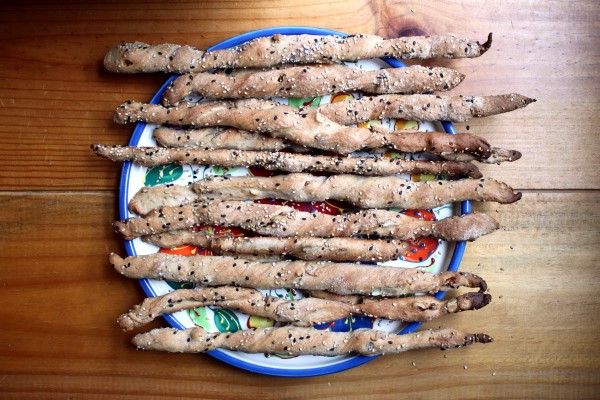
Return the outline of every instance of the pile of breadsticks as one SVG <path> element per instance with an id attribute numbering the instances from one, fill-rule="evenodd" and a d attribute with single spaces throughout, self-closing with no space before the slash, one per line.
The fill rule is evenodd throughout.
<path id="1" fill-rule="evenodd" d="M 520 109 L 535 100 L 516 94 L 485 96 L 446 96 L 431 94 L 455 88 L 465 76 L 449 68 L 416 66 L 369 71 L 346 66 L 342 62 L 387 57 L 410 59 L 478 57 L 491 47 L 491 36 L 482 44 L 454 34 L 390 39 L 364 34 L 347 36 L 279 35 L 258 38 L 229 49 L 206 52 L 188 46 L 129 43 L 110 49 L 104 60 L 105 69 L 116 73 L 167 72 L 180 74 L 165 91 L 162 105 L 127 101 L 115 110 L 116 123 L 143 122 L 160 125 L 153 134 L 160 147 L 134 147 L 93 144 L 95 154 L 114 161 L 130 161 L 145 166 L 177 164 L 257 167 L 278 172 L 274 176 L 216 177 L 198 181 L 188 186 L 167 185 L 144 188 L 129 203 L 130 210 L 140 216 L 114 223 L 116 231 L 128 240 L 139 238 L 163 248 L 191 244 L 211 249 L 219 256 L 183 256 L 161 253 L 123 258 L 111 253 L 110 262 L 123 276 L 193 283 L 194 289 L 179 289 L 162 296 L 148 298 L 117 319 L 120 326 L 127 330 L 142 326 L 158 316 L 202 306 L 219 306 L 285 323 L 275 327 L 214 334 L 199 327 L 185 330 L 157 329 L 137 335 L 133 340 L 138 348 L 183 352 L 204 352 L 219 348 L 254 353 L 294 355 L 383 354 L 428 347 L 450 348 L 492 340 L 489 336 L 444 329 L 400 335 L 365 328 L 345 333 L 316 330 L 311 325 L 344 318 L 353 314 L 405 321 L 426 321 L 451 313 L 479 309 L 490 302 L 485 280 L 471 273 L 450 271 L 435 275 L 424 271 L 361 263 L 399 259 L 408 249 L 407 240 L 430 237 L 451 241 L 470 241 L 499 229 L 497 221 L 482 212 L 434 221 L 416 219 L 394 210 L 427 209 L 462 200 L 513 203 L 522 196 L 504 183 L 482 176 L 476 163 L 501 163 L 520 159 L 519 151 L 494 147 L 481 137 L 465 133 L 397 131 L 375 124 L 359 128 L 359 123 L 382 118 L 425 121 L 461 121 Z M 298 201 L 340 200 L 352 206 L 355 211 L 336 216 L 299 211 L 287 206 L 247 201 L 267 198 Z M 365 95 L 359 99 L 311 107 L 294 108 L 269 99 L 276 97 L 307 97 L 354 91 Z M 243 228 L 254 235 L 246 237 L 216 237 L 194 229 L 202 225 Z M 291 301 L 263 294 L 260 290 L 278 288 L 300 289 L 307 297 Z M 412 160 L 374 156 L 389 151 L 437 155 L 436 161 Z M 437 300 L 432 293 L 459 287 L 479 289 L 447 300 Z M 398 174 L 432 174 L 443 179 L 418 182 L 402 179 Z M 192 94 L 208 100 L 196 103 L 184 100 Z M 233 67 L 233 74 L 220 72 Z"/>

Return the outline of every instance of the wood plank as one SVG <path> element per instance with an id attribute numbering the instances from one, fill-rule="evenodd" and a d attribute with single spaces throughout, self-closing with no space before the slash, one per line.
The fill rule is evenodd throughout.
<path id="1" fill-rule="evenodd" d="M 452 326 L 467 330 L 489 332 L 496 340 L 492 344 L 448 351 L 429 350 L 379 358 L 363 366 L 334 375 L 305 379 L 276 379 L 243 372 L 204 355 L 177 355 L 135 351 L 128 342 L 132 334 L 121 332 L 114 322 L 116 316 L 144 297 L 136 282 L 124 279 L 112 271 L 106 260 L 109 251 L 125 252 L 109 225 L 117 216 L 114 193 L 0 193 L 3 227 L 0 237 L 4 268 L 0 268 L 0 319 L 4 325 L 0 333 L 0 398 L 52 398 L 80 396 L 139 398 L 169 397 L 237 398 L 250 397 L 294 399 L 356 397 L 397 398 L 398 393 L 430 398 L 492 399 L 497 398 L 591 398 L 600 391 L 600 350 L 595 345 L 599 323 L 600 301 L 595 283 L 600 278 L 599 257 L 600 233 L 599 191 L 528 193 L 515 205 L 501 206 L 493 204 L 476 205 L 477 209 L 496 216 L 504 228 L 467 246 L 461 269 L 481 274 L 488 281 L 494 302 L 481 311 L 448 316 L 425 326 Z M 147 328 L 165 326 L 164 321 L 156 321 Z"/>
<path id="2" fill-rule="evenodd" d="M 30 190 L 63 189 L 67 190 L 114 189 L 118 185 L 119 167 L 95 158 L 87 147 L 94 142 L 126 144 L 132 130 L 132 126 L 118 126 L 111 121 L 114 109 L 125 99 L 148 100 L 166 78 L 161 74 L 128 76 L 103 73 L 100 63 L 107 49 L 121 41 L 133 41 L 189 43 L 204 48 L 236 34 L 263 27 L 281 25 L 314 25 L 350 33 L 363 32 L 393 37 L 403 34 L 422 34 L 454 31 L 483 39 L 488 31 L 495 31 L 495 44 L 490 52 L 477 60 L 439 61 L 434 63 L 455 67 L 466 73 L 469 78 L 454 92 L 479 95 L 518 92 L 537 98 L 538 102 L 524 110 L 458 125 L 458 129 L 483 135 L 496 145 L 516 148 L 524 153 L 523 160 L 509 165 L 483 167 L 485 174 L 508 182 L 517 188 L 534 189 L 569 189 L 600 188 L 599 164 L 600 138 L 595 132 L 600 121 L 598 113 L 600 80 L 597 68 L 600 52 L 597 15 L 600 7 L 598 2 L 578 2 L 573 7 L 557 1 L 524 3 L 513 1 L 481 4 L 475 1 L 434 3 L 413 1 L 400 4 L 354 0 L 347 2 L 263 2 L 159 3 L 130 2 L 123 4 L 98 2 L 74 3 L 35 3 L 3 5 L 0 17 L 0 34 L 5 39 L 0 45 L 3 56 L 0 60 L 0 153 L 4 172 L 0 177 L 0 190 Z"/>

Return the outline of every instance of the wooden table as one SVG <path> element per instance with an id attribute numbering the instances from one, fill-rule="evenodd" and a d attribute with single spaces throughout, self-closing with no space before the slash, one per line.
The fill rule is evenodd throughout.
<path id="1" fill-rule="evenodd" d="M 593 1 L 406 2 L 354 0 L 350 1 L 206 2 L 43 2 L 21 1 L 0 5 L 0 202 L 0 249 L 0 397 L 5 398 L 320 398 L 431 398 L 490 399 L 592 398 L 600 396 L 599 298 L 600 194 L 600 36 L 600 3 Z M 507 182 L 524 194 L 516 205 L 477 204 L 474 209 L 495 215 L 502 225 L 501 230 L 468 245 L 461 269 L 485 276 L 494 301 L 482 311 L 452 315 L 424 327 L 449 326 L 488 333 L 496 339 L 493 344 L 446 352 L 432 350 L 382 357 L 360 367 L 333 375 L 302 379 L 267 377 L 239 370 L 205 355 L 177 355 L 136 351 L 129 342 L 133 333 L 122 333 L 115 324 L 116 316 L 141 300 L 144 294 L 137 283 L 118 276 L 106 262 L 110 251 L 125 253 L 123 243 L 112 231 L 111 222 L 118 218 L 117 202 L 120 166 L 95 157 L 89 149 L 91 143 L 127 144 L 133 127 L 112 123 L 113 110 L 125 99 L 148 100 L 166 78 L 159 74 L 124 76 L 103 72 L 100 61 L 111 46 L 124 41 L 173 42 L 205 48 L 234 35 L 260 28 L 289 25 L 317 26 L 351 33 L 364 32 L 386 36 L 456 32 L 480 39 L 494 31 L 494 47 L 480 59 L 434 62 L 459 69 L 468 77 L 453 93 L 480 95 L 517 92 L 539 100 L 523 110 L 455 125 L 459 130 L 484 135 L 492 144 L 520 149 L 524 158 L 512 164 L 484 166 L 484 174 Z M 149 327 L 166 326 L 160 319 Z"/>

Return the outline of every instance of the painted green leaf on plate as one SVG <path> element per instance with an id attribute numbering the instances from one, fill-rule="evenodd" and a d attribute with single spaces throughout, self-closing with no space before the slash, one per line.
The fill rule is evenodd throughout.
<path id="1" fill-rule="evenodd" d="M 181 165 L 173 164 L 169 164 L 167 165 L 156 166 L 147 170 L 144 181 L 144 186 L 154 186 L 159 185 L 165 183 L 170 183 L 175 181 L 181 177 L 183 173 L 183 168 Z"/>
<path id="2" fill-rule="evenodd" d="M 235 332 L 241 329 L 241 325 L 236 315 L 231 310 L 222 308 L 220 309 L 213 309 L 214 315 L 214 322 L 217 328 L 221 332 Z"/>
<path id="3" fill-rule="evenodd" d="M 211 330 L 211 324 L 208 319 L 207 314 L 206 307 L 199 307 L 188 310 L 188 314 L 191 319 L 195 325 L 200 326 L 207 330 Z"/>

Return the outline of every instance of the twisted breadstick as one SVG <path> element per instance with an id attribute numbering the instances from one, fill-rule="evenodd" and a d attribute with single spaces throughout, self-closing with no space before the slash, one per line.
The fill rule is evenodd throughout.
<path id="1" fill-rule="evenodd" d="M 179 125 L 214 126 L 229 126 L 244 130 L 268 134 L 272 136 L 284 139 L 302 146 L 331 151 L 341 154 L 348 154 L 357 150 L 389 148 L 407 152 L 419 152 L 423 151 L 450 158 L 459 153 L 463 161 L 475 159 L 484 161 L 492 155 L 492 148 L 483 138 L 465 133 L 450 135 L 444 132 L 395 131 L 381 126 L 372 129 L 340 125 L 313 108 L 298 109 L 287 105 L 273 105 L 272 103 L 252 99 L 234 102 L 223 102 L 216 104 L 209 102 L 191 106 L 187 105 L 169 108 L 158 105 L 135 102 L 125 102 L 115 112 L 115 122 L 122 123 L 141 121 L 155 124 L 174 123 Z M 491 162 L 498 162 L 502 160 L 495 159 Z"/>
<path id="2" fill-rule="evenodd" d="M 317 107 L 304 107 L 298 110 L 299 113 L 318 113 L 335 122 L 342 125 L 350 125 L 377 119 L 388 118 L 394 118 L 406 120 L 463 122 L 471 119 L 484 117 L 512 111 L 525 107 L 536 100 L 519 94 L 512 93 L 499 95 L 481 96 L 446 96 L 422 94 L 405 95 L 391 94 L 372 96 L 365 96 L 354 100 L 323 104 Z M 268 110 L 278 110 L 281 105 L 272 101 L 251 99 L 232 101 L 216 101 L 206 102 L 202 111 L 208 113 L 207 109 L 214 108 L 215 112 L 226 109 L 245 108 Z M 379 125 L 372 125 L 371 128 L 386 133 Z M 197 120 L 199 126 L 201 122 L 207 123 L 211 117 L 207 115 L 204 120 Z"/>
<path id="3" fill-rule="evenodd" d="M 136 217 L 114 223 L 115 230 L 128 240 L 138 237 L 174 230 L 189 229 L 198 225 L 235 226 L 267 236 L 290 237 L 298 236 L 339 237 L 374 235 L 381 237 L 390 237 L 402 240 L 411 240 L 422 237 L 435 237 L 449 241 L 470 241 L 498 229 L 498 223 L 487 214 L 479 213 L 447 218 L 437 221 L 427 221 L 414 218 L 398 212 L 374 209 L 335 216 L 319 213 L 302 212 L 286 206 L 230 201 L 220 201 L 205 203 L 186 204 L 176 207 L 163 207 L 153 210 L 143 218 Z"/>
<path id="4" fill-rule="evenodd" d="M 347 36 L 287 35 L 278 34 L 268 37 L 257 38 L 229 49 L 206 52 L 191 47 L 172 44 L 150 45 L 138 42 L 122 44 L 108 51 L 104 59 L 104 66 L 108 71 L 123 73 L 158 72 L 180 73 L 205 71 L 223 67 L 246 68 L 264 67 L 290 63 L 323 63 L 327 64 L 373 58 L 392 57 L 404 59 L 451 58 L 467 58 L 478 57 L 490 48 L 492 41 L 491 32 L 486 42 L 482 44 L 453 34 L 441 35 L 405 37 L 393 39 L 386 39 L 372 35 L 360 34 Z"/>
<path id="5" fill-rule="evenodd" d="M 266 135 L 241 130 L 234 128 L 212 127 L 186 129 L 167 127 L 159 127 L 154 130 L 153 135 L 158 144 L 165 147 L 186 148 L 195 148 L 207 150 L 212 149 L 226 149 L 272 151 L 277 151 L 285 149 L 296 152 L 307 152 L 307 147 L 295 145 L 287 140 Z M 514 161 L 520 158 L 521 154 L 517 151 L 492 147 L 490 156 L 486 159 L 481 161 L 487 163 L 500 163 L 504 161 Z M 473 160 L 473 155 L 461 153 L 446 153 L 444 158 L 466 162 Z M 372 149 L 375 154 L 386 149 Z M 380 129 L 375 125 L 374 130 Z"/>
<path id="6" fill-rule="evenodd" d="M 349 125 L 374 119 L 389 118 L 395 118 L 408 120 L 464 122 L 472 118 L 479 118 L 517 110 L 537 100 L 517 94 L 509 94 L 486 96 L 461 96 L 405 95 L 395 95 L 365 96 L 360 99 L 343 102 L 325 104 L 318 107 L 320 113 L 342 125 Z"/>
<path id="7" fill-rule="evenodd" d="M 461 175 L 477 178 L 483 176 L 476 166 L 468 162 L 454 161 L 418 161 L 389 158 L 318 156 L 292 153 L 259 151 L 178 149 L 155 147 L 114 146 L 94 144 L 91 149 L 98 155 L 113 161 L 131 161 L 144 166 L 154 166 L 172 163 L 185 164 L 214 165 L 232 167 L 239 166 L 264 168 L 271 171 L 348 173 L 362 175 L 385 175 L 406 173 L 417 174 L 431 174 L 436 175 L 443 174 L 452 176 Z"/>
<path id="8" fill-rule="evenodd" d="M 447 314 L 480 309 L 491 302 L 491 295 L 471 292 L 449 300 L 439 300 L 431 296 L 414 296 L 402 298 L 368 298 L 359 304 L 316 298 L 303 298 L 289 301 L 273 296 L 263 296 L 257 290 L 225 286 L 215 288 L 180 289 L 161 296 L 147 298 L 117 319 L 119 326 L 124 330 L 131 330 L 144 325 L 162 315 L 209 305 L 228 308 L 245 314 L 264 317 L 275 321 L 292 323 L 297 326 L 306 326 L 339 320 L 354 314 L 393 320 L 424 322 L 429 321 Z M 212 294 L 217 293 L 218 297 Z"/>
<path id="9" fill-rule="evenodd" d="M 248 254 L 259 256 L 278 256 L 282 258 L 289 255 L 294 258 L 304 260 L 354 261 L 379 262 L 397 259 L 409 250 L 409 244 L 395 240 L 371 240 L 352 238 L 321 238 L 304 236 L 291 238 L 267 237 L 218 237 L 199 232 L 180 230 L 142 237 L 143 241 L 165 248 L 172 248 L 184 244 L 189 244 L 210 249 L 220 254 L 236 254 L 243 258 Z"/>
<path id="10" fill-rule="evenodd" d="M 336 64 L 334 65 L 325 65 L 305 66 L 249 72 L 240 76 L 204 73 L 185 74 L 174 80 L 164 93 L 163 102 L 165 106 L 173 105 L 193 93 L 206 98 L 222 99 L 285 97 L 312 97 L 335 93 L 360 91 L 373 94 L 392 93 L 413 94 L 449 90 L 455 87 L 464 79 L 464 75 L 455 70 L 440 67 L 428 68 L 420 66 L 413 66 L 405 68 L 390 68 L 372 71 L 368 71 Z"/>
<path id="11" fill-rule="evenodd" d="M 464 179 L 453 181 L 438 180 L 434 181 L 414 182 L 395 176 L 377 177 L 364 177 L 353 175 L 315 176 L 304 172 L 270 177 L 211 177 L 197 181 L 190 186 L 160 186 L 143 188 L 133 197 L 129 204 L 130 210 L 144 216 L 152 210 L 164 206 L 175 206 L 195 201 L 267 199 L 271 198 L 307 202 L 314 201 L 339 200 L 360 208 L 399 208 L 404 210 L 415 209 L 430 209 L 447 203 L 467 200 L 478 201 L 494 201 L 502 204 L 513 203 L 522 196 L 504 183 L 490 178 Z"/>
<path id="12" fill-rule="evenodd" d="M 333 151 L 344 154 L 363 149 L 372 149 L 391 148 L 402 151 L 411 152 L 425 151 L 451 159 L 460 156 L 461 161 L 476 159 L 485 162 L 513 161 L 521 156 L 517 151 L 500 150 L 493 159 L 487 160 L 492 155 L 493 149 L 483 138 L 465 133 L 451 136 L 441 132 L 394 131 L 376 124 L 370 128 L 347 127 L 331 120 L 316 108 L 298 109 L 268 101 L 251 99 L 247 100 L 212 102 L 168 108 L 157 105 L 129 101 L 121 105 L 115 113 L 115 121 L 121 123 L 140 121 L 152 123 L 172 123 L 183 125 L 230 126 L 244 130 L 268 134 L 303 146 Z M 506 160 L 499 159 L 498 155 L 508 152 L 513 156 Z M 336 109 L 324 109 L 336 118 L 340 118 L 336 113 Z M 387 108 L 381 112 L 395 109 Z M 375 107 L 373 111 L 381 111 Z"/>
<path id="13" fill-rule="evenodd" d="M 394 354 L 417 349 L 437 347 L 444 349 L 466 346 L 475 343 L 488 343 L 494 341 L 491 337 L 483 333 L 472 334 L 450 329 L 429 330 L 400 335 L 369 329 L 359 329 L 349 332 L 332 332 L 300 327 L 260 328 L 249 330 L 243 330 L 232 333 L 210 333 L 199 326 L 181 331 L 174 328 L 161 328 L 136 335 L 131 342 L 140 349 L 192 353 L 208 352 L 219 348 L 250 353 L 261 353 L 294 355 L 311 355 L 330 356 L 354 353 L 365 355 Z"/>
<path id="14" fill-rule="evenodd" d="M 506 184 L 490 178 L 464 179 L 453 181 L 436 181 L 414 182 L 396 176 L 378 177 L 364 177 L 353 175 L 315 176 L 304 172 L 270 177 L 213 177 L 195 182 L 191 187 L 192 191 L 198 193 L 203 200 L 213 200 L 217 199 L 238 200 L 273 198 L 300 201 L 322 201 L 330 199 L 343 201 L 361 208 L 373 208 L 430 209 L 447 203 L 467 200 L 478 201 L 495 201 L 503 204 L 517 201 L 521 196 Z M 156 188 L 146 188 L 155 196 L 159 197 L 162 191 L 170 192 L 172 188 Z"/>
<path id="15" fill-rule="evenodd" d="M 234 128 L 214 127 L 182 129 L 178 127 L 168 127 L 162 126 L 155 129 L 153 135 L 158 144 L 165 147 L 169 147 L 211 150 L 212 149 L 256 150 L 265 151 L 272 151 L 287 150 L 295 152 L 307 152 L 308 148 L 296 145 L 288 140 Z M 499 163 L 503 161 L 517 161 L 521 156 L 520 152 L 492 147 L 490 156 L 483 162 L 490 163 Z M 471 154 L 447 153 L 444 158 L 456 161 L 469 161 L 473 159 Z M 380 153 L 386 149 L 373 149 L 372 153 Z M 376 124 L 372 129 L 377 130 Z"/>
<path id="16" fill-rule="evenodd" d="M 255 112 L 272 110 L 271 114 L 265 114 L 266 118 L 259 121 L 263 127 L 263 131 L 279 127 L 282 123 L 271 122 L 272 117 L 282 118 L 283 113 L 307 114 L 314 113 L 342 125 L 349 125 L 381 118 L 395 118 L 408 120 L 435 121 L 443 120 L 455 122 L 463 122 L 475 117 L 479 118 L 512 111 L 526 106 L 537 100 L 513 93 L 509 94 L 485 96 L 437 96 L 424 94 L 406 95 L 393 94 L 373 96 L 365 96 L 359 99 L 321 105 L 317 107 L 306 107 L 298 109 L 267 100 L 249 99 L 227 101 L 223 100 L 200 103 L 195 105 L 186 103 L 179 106 L 166 108 L 161 106 L 130 101 L 124 103 L 115 112 L 115 122 L 122 123 L 140 121 L 162 124 L 209 126 L 238 126 L 223 114 L 237 110 L 236 118 L 248 115 L 238 111 L 250 109 Z M 253 124 L 252 119 L 248 116 L 245 120 L 236 123 L 240 124 Z"/>
<path id="17" fill-rule="evenodd" d="M 111 252 L 109 260 L 117 272 L 129 278 L 145 278 L 183 282 L 193 282 L 205 286 L 220 286 L 227 285 L 266 289 L 284 288 L 314 290 L 325 290 L 340 294 L 368 294 L 374 291 L 383 296 L 397 296 L 413 293 L 432 293 L 462 286 L 478 288 L 483 292 L 488 288 L 483 279 L 473 274 L 447 271 L 437 275 L 420 270 L 368 265 L 364 264 L 296 261 L 258 262 L 231 257 L 217 256 L 183 256 L 161 253 L 123 258 Z"/>

